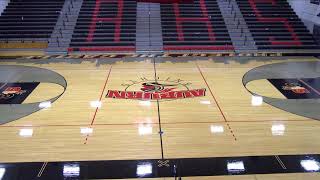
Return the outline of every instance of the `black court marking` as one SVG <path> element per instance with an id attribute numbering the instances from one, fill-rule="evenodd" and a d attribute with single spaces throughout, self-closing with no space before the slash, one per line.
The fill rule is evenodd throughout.
<path id="1" fill-rule="evenodd" d="M 269 82 L 275 87 L 288 99 L 316 99 L 320 98 L 320 92 L 319 94 L 320 88 L 320 78 L 305 78 L 303 79 L 268 79 Z"/>
<path id="2" fill-rule="evenodd" d="M 15 83 L 11 82 L 9 83 L 0 83 L 0 104 L 21 104 L 32 92 L 40 83 L 38 82 L 33 82 Z"/>
<path id="3" fill-rule="evenodd" d="M 163 143 L 163 136 L 162 138 L 163 133 L 161 125 L 161 120 L 160 109 L 160 105 L 159 100 L 155 101 L 157 102 L 157 111 L 158 117 L 159 133 L 158 131 L 160 138 L 160 142 L 161 152 L 161 156 L 163 160 L 164 158 Z M 154 72 L 154 77 L 156 83 L 158 80 L 156 68 L 156 63 L 154 58 L 153 60 Z"/>
<path id="4" fill-rule="evenodd" d="M 310 79 L 310 78 L 308 79 L 299 79 L 299 81 L 303 84 L 308 87 L 320 96 L 320 78 L 316 78 Z"/>
<path id="5" fill-rule="evenodd" d="M 41 170 L 43 163 L 41 162 L 36 162 L 32 163 L 3 163 L 5 164 L 0 163 L 0 169 L 3 168 L 2 172 L 4 172 L 4 173 L 1 180 L 11 180 L 30 179 L 30 180 L 39 179 L 37 178 L 39 171 L 40 168 Z"/>
<path id="6" fill-rule="evenodd" d="M 157 105 L 158 119 L 159 123 L 158 121 L 159 129 L 160 142 L 161 150 L 161 155 L 162 159 L 164 159 L 164 155 L 163 144 L 163 136 L 162 138 L 163 133 L 161 125 L 161 121 L 160 110 L 160 104 L 158 99 L 157 101 Z"/>
<path id="7" fill-rule="evenodd" d="M 150 178 L 175 177 L 178 173 L 178 177 L 209 176 L 236 175 L 265 174 L 286 173 L 297 173 L 320 172 L 320 169 L 315 168 L 314 163 L 319 165 L 320 159 L 320 154 L 307 154 L 303 155 L 285 155 L 263 156 L 220 157 L 196 158 L 168 159 L 164 160 L 160 159 L 123 160 L 97 161 L 49 162 L 45 170 L 40 177 L 37 172 L 41 169 L 43 163 L 38 162 L 22 163 L 4 163 L 0 164 L 0 168 L 5 170 L 2 180 L 35 179 L 51 180 L 80 179 L 117 179 L 140 178 Z M 307 169 L 312 167 L 315 169 Z"/>

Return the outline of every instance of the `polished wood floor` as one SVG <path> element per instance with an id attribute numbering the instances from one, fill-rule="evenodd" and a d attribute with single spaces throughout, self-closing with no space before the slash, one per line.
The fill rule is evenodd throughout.
<path id="1" fill-rule="evenodd" d="M 2 162 L 59 161 L 97 160 L 144 159 L 160 159 L 163 151 L 164 158 L 181 158 L 266 155 L 320 153 L 320 122 L 286 112 L 264 103 L 260 106 L 251 106 L 251 94 L 243 87 L 242 80 L 243 75 L 252 68 L 267 64 L 288 61 L 317 61 L 312 58 L 295 58 L 291 59 L 258 61 L 252 60 L 245 63 L 240 63 L 235 60 L 230 60 L 227 64 L 223 61 L 203 60 L 173 62 L 169 61 L 156 61 L 155 66 L 152 59 L 128 62 L 124 61 L 97 64 L 97 61 L 84 61 L 80 63 L 57 62 L 41 63 L 42 60 L 32 61 L 1 61 L 0 65 L 19 65 L 40 67 L 55 71 L 65 77 L 68 84 L 67 90 L 50 108 L 42 110 L 20 119 L 0 126 L 0 143 L 1 151 L 0 158 Z M 206 88 L 206 95 L 202 97 L 159 102 L 159 114 L 157 102 L 145 103 L 138 100 L 104 98 L 109 90 L 125 90 L 124 84 L 129 84 L 142 79 L 154 79 L 155 71 L 157 79 L 180 79 L 189 84 L 189 88 L 196 89 Z M 290 180 L 295 179 L 320 179 L 318 174 L 292 174 L 287 176 L 283 175 L 265 175 L 249 176 L 184 178 L 189 179 L 267 180 L 276 179 Z M 47 84 L 43 83 L 28 97 L 24 103 L 41 101 L 57 95 L 63 90 L 60 86 L 53 84 Z M 249 83 L 248 88 L 254 91 L 267 96 L 285 98 L 282 94 L 268 82 L 261 80 Z M 33 137 L 25 137 L 19 136 L 19 129 L 33 129 Z M 91 107 L 90 102 L 99 101 L 101 96 L 102 108 Z M 275 124 L 283 127 L 278 134 L 273 133 L 272 128 Z M 93 129 L 92 134 L 82 134 L 80 130 L 87 127 Z M 161 148 L 159 134 L 159 125 L 161 125 L 163 146 Z M 141 86 L 133 85 L 131 90 L 138 90 Z"/>

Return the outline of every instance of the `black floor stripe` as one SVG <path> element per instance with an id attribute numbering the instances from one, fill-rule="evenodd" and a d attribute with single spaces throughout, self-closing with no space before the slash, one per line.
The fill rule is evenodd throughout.
<path id="1" fill-rule="evenodd" d="M 163 136 L 162 138 L 163 133 L 161 125 L 160 109 L 159 101 L 160 100 L 157 100 L 157 104 L 158 118 L 159 124 L 158 122 L 159 126 L 159 134 L 160 138 L 161 150 L 161 156 L 163 160 L 164 158 L 163 143 Z"/>
<path id="2" fill-rule="evenodd" d="M 0 164 L 0 168 L 4 172 L 2 180 L 40 179 L 49 180 L 76 179 L 117 179 L 140 178 L 182 177 L 203 176 L 239 175 L 262 174 L 289 173 L 320 172 L 319 166 L 320 158 L 320 154 L 308 154 L 304 155 L 277 155 L 283 164 L 280 164 L 275 156 L 253 156 L 231 157 L 192 158 L 174 159 L 150 159 L 132 160 L 98 161 L 63 162 L 48 162 L 46 169 L 39 178 L 37 174 L 43 163 L 39 162 L 21 163 L 4 163 Z"/>
<path id="3" fill-rule="evenodd" d="M 161 125 L 160 107 L 160 104 L 158 99 L 157 102 L 157 111 L 158 117 L 159 133 L 158 131 L 160 138 L 161 154 L 162 159 L 164 159 L 163 143 L 163 136 L 162 138 L 163 133 Z M 154 77 L 156 83 L 158 79 L 157 74 L 155 58 L 153 58 L 154 75 Z"/>

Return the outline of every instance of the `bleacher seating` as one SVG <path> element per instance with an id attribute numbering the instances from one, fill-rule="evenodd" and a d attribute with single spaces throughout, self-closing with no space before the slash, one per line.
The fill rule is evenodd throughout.
<path id="1" fill-rule="evenodd" d="M 230 19 L 224 19 L 222 15 L 217 0 L 189 0 L 185 3 L 168 3 L 174 1 L 183 1 L 181 0 L 159 0 L 159 2 L 166 2 L 160 4 L 163 45 L 163 51 L 234 51 L 235 47 L 239 48 L 235 42 L 232 43 L 225 21 L 228 22 L 228 28 L 230 28 Z M 69 52 L 80 51 L 108 51 L 112 52 L 121 51 L 132 52 L 136 50 L 136 36 L 137 0 L 84 0 L 79 15 L 80 16 L 72 15 L 66 18 L 77 24 L 75 27 L 69 25 L 68 33 L 73 29 L 72 35 L 60 37 L 70 37 L 66 43 Z M 235 0 L 239 7 L 246 23 L 253 38 L 258 50 L 278 50 L 320 50 L 320 47 L 290 6 L 287 0 Z M 42 49 L 47 49 L 49 42 L 56 42 L 49 39 L 54 29 L 64 4 L 65 0 L 11 0 L 10 2 L 0 17 L 0 48 L 9 49 L 7 48 L 23 49 L 27 47 Z M 234 29 L 228 30 L 232 33 L 232 39 L 238 39 L 234 37 Z M 149 0 L 138 0 L 138 2 L 149 2 Z M 157 18 L 153 19 L 149 17 L 149 21 L 158 20 Z M 137 28 L 149 28 L 151 27 L 139 27 Z M 55 37 L 57 42 L 59 37 Z M 242 45 L 245 49 L 246 44 Z"/>
<path id="2" fill-rule="evenodd" d="M 234 49 L 222 16 L 218 5 L 216 0 L 195 0 L 194 3 L 170 4 L 161 4 L 161 14 L 163 38 L 163 49 L 166 50 L 221 50 L 226 51 Z"/>
<path id="3" fill-rule="evenodd" d="M 299 18 L 292 9 L 286 0 L 237 0 L 238 5 L 253 36 L 255 41 L 256 46 L 261 50 L 273 50 L 312 49 L 316 49 L 320 48 L 316 44 L 313 38 Z"/>
<path id="4" fill-rule="evenodd" d="M 22 41 L 20 42 L 28 41 L 32 42 L 36 41 L 47 42 L 55 26 L 61 10 L 64 4 L 64 0 L 11 0 L 10 2 L 0 17 L 0 42 L 8 42 L 12 41 L 17 42 Z"/>
<path id="5" fill-rule="evenodd" d="M 85 0 L 82 5 L 75 29 L 72 38 L 69 50 L 69 52 L 74 51 L 135 51 L 136 27 L 136 0 Z"/>

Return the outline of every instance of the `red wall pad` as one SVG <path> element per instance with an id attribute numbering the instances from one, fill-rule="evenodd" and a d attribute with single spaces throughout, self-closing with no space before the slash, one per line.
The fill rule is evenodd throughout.
<path id="1" fill-rule="evenodd" d="M 96 28 L 96 26 L 97 22 L 101 21 L 102 22 L 113 22 L 115 23 L 114 42 L 119 42 L 120 40 L 120 35 L 122 19 L 123 11 L 123 0 L 96 0 L 96 2 L 92 18 L 91 23 L 89 28 L 89 32 L 86 40 L 88 41 L 86 42 L 91 42 L 93 39 Z M 118 3 L 118 6 L 117 13 L 116 17 L 110 18 L 98 18 L 99 14 L 101 3 L 108 3 L 113 2 Z"/>
<path id="2" fill-rule="evenodd" d="M 250 5 L 256 16 L 258 21 L 263 23 L 274 22 L 281 22 L 283 23 L 285 28 L 291 33 L 292 40 L 291 42 L 285 41 L 278 41 L 273 37 L 269 37 L 269 41 L 270 41 L 272 45 L 292 45 L 301 46 L 302 44 L 301 42 L 294 31 L 287 18 L 277 18 L 263 17 L 259 9 L 258 9 L 256 4 L 259 3 L 270 3 L 275 6 L 276 6 L 276 0 L 248 0 Z"/>
<path id="3" fill-rule="evenodd" d="M 234 50 L 234 47 L 232 45 L 216 46 L 198 46 L 200 45 L 194 46 L 179 46 L 167 45 L 162 49 L 167 50 Z"/>
<path id="4" fill-rule="evenodd" d="M 165 3 L 169 4 L 170 3 L 192 3 L 195 1 L 193 0 L 137 0 L 137 2 L 142 2 L 157 3 Z"/>
<path id="5" fill-rule="evenodd" d="M 117 46 L 119 47 L 114 46 L 112 47 L 88 47 L 72 48 L 68 48 L 68 52 L 85 51 L 134 51 L 137 49 L 133 46 Z"/>

